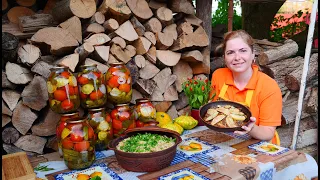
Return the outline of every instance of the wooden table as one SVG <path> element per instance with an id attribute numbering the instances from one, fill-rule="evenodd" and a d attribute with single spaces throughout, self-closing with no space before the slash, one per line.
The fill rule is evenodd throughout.
<path id="1" fill-rule="evenodd" d="M 302 163 L 308 161 L 304 153 L 300 153 L 296 151 L 290 150 L 282 154 L 275 156 L 266 155 L 249 148 L 247 146 L 260 142 L 259 140 L 253 139 L 238 138 L 233 135 L 221 133 L 210 130 L 205 127 L 198 127 L 195 129 L 187 132 L 183 134 L 183 139 L 196 138 L 202 141 L 221 147 L 221 149 L 225 148 L 229 149 L 229 153 L 232 155 L 254 155 L 256 160 L 261 164 L 273 162 L 276 172 L 282 171 L 291 165 Z M 102 163 L 106 164 L 109 168 L 120 176 L 124 179 L 121 175 L 125 173 L 132 173 L 132 177 L 136 177 L 143 180 L 157 179 L 159 177 L 167 174 L 184 168 L 188 168 L 210 179 L 232 179 L 229 175 L 218 173 L 220 172 L 211 172 L 212 170 L 210 167 L 200 162 L 194 162 L 193 160 L 187 159 L 179 163 L 175 164 L 156 172 L 147 173 L 141 174 L 136 174 L 132 172 L 128 172 L 119 166 L 114 155 L 106 157 L 96 160 L 95 164 L 98 163 Z M 37 166 L 40 162 L 57 161 L 62 161 L 62 159 L 57 152 L 49 154 L 46 154 L 42 156 L 29 158 L 33 167 Z M 61 173 L 71 171 L 67 169 L 62 171 L 56 172 L 46 175 L 49 180 L 54 179 L 54 176 Z M 257 173 L 257 177 L 261 179 Z"/>

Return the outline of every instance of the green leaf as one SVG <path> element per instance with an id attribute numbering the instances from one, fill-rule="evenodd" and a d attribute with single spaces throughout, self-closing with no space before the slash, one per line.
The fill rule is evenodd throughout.
<path id="1" fill-rule="evenodd" d="M 202 105 L 203 102 L 203 96 L 202 95 L 198 95 L 198 99 Z"/>
<path id="2" fill-rule="evenodd" d="M 90 179 L 91 180 L 101 180 L 101 177 L 100 176 L 96 176 Z"/>

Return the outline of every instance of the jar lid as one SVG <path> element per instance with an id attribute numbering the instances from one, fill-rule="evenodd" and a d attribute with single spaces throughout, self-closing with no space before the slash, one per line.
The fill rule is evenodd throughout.
<path id="1" fill-rule="evenodd" d="M 78 111 L 76 112 L 63 114 L 60 116 L 66 116 L 79 115 L 79 112 Z"/>
<path id="2" fill-rule="evenodd" d="M 91 67 L 97 67 L 97 64 L 85 64 L 87 65 L 83 65 L 79 66 L 82 68 Z"/>
<path id="3" fill-rule="evenodd" d="M 64 69 L 68 69 L 68 67 L 66 66 L 57 66 L 50 68 L 51 71 L 54 70 Z"/>
<path id="4" fill-rule="evenodd" d="M 67 123 L 78 123 L 83 122 L 87 119 L 84 117 L 77 117 L 73 118 L 66 120 Z"/>
<path id="5" fill-rule="evenodd" d="M 129 106 L 129 103 L 125 103 L 123 104 L 117 104 L 116 107 Z"/>
<path id="6" fill-rule="evenodd" d="M 89 109 L 87 110 L 91 112 L 104 110 L 106 109 L 103 107 L 99 108 Z"/>
<path id="7" fill-rule="evenodd" d="M 148 98 L 140 98 L 135 100 L 137 101 L 135 102 L 150 102 L 150 99 Z"/>
<path id="8" fill-rule="evenodd" d="M 113 63 L 108 64 L 111 66 L 121 65 L 124 65 L 124 63 L 122 62 L 115 62 Z"/>

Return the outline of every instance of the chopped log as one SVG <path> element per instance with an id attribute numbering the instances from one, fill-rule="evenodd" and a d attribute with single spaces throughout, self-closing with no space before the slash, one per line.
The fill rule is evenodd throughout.
<path id="1" fill-rule="evenodd" d="M 8 2 L 6 1 L 8 0 L 2 0 L 2 14 L 5 14 L 6 13 L 9 6 Z"/>
<path id="2" fill-rule="evenodd" d="M 170 88 L 168 87 L 175 83 L 176 79 L 177 81 L 177 76 L 173 74 L 169 77 L 169 80 L 167 82 L 166 89 Z"/>
<path id="3" fill-rule="evenodd" d="M 2 99 L 2 114 L 9 115 L 7 116 L 12 116 L 12 112 L 7 106 Z"/>
<path id="4" fill-rule="evenodd" d="M 210 49 L 207 47 L 205 47 L 202 51 L 203 60 L 202 62 L 194 63 L 189 63 L 189 64 L 191 67 L 194 75 L 199 74 L 210 74 Z"/>
<path id="5" fill-rule="evenodd" d="M 132 12 L 139 20 L 144 21 L 152 17 L 153 15 L 153 14 L 151 10 L 146 1 L 147 0 L 126 0 L 127 4 L 131 10 Z"/>
<path id="6" fill-rule="evenodd" d="M 275 48 L 270 49 L 264 52 L 267 56 L 268 58 L 263 59 L 263 61 L 261 60 L 259 60 L 259 64 L 261 65 L 265 65 L 273 63 L 290 57 L 296 54 L 298 50 L 298 44 L 294 41 L 290 39 L 284 41 L 284 44 Z"/>
<path id="7" fill-rule="evenodd" d="M 178 100 L 173 102 L 173 103 L 178 111 L 184 108 L 189 105 L 188 101 L 188 97 L 184 94 L 186 93 L 179 93 L 178 98 Z M 190 116 L 190 113 L 189 114 Z"/>
<path id="8" fill-rule="evenodd" d="M 19 148 L 24 149 L 22 150 L 28 151 L 35 152 L 39 154 L 43 154 L 43 149 L 47 140 L 44 138 L 38 136 L 30 135 L 26 135 L 21 137 L 13 144 Z"/>
<path id="9" fill-rule="evenodd" d="M 119 26 L 118 22 L 114 19 L 111 18 L 109 19 L 103 23 L 103 27 L 104 27 L 107 33 L 109 33 L 113 32 L 119 28 Z"/>
<path id="10" fill-rule="evenodd" d="M 285 102 L 283 102 L 282 114 L 284 119 L 287 125 L 288 124 L 295 122 L 296 116 L 296 110 L 298 102 L 298 95 L 295 93 L 291 93 Z M 301 119 L 303 119 L 307 117 L 311 116 L 308 112 L 307 114 L 305 110 L 306 105 L 304 104 L 302 108 Z"/>
<path id="11" fill-rule="evenodd" d="M 97 66 L 98 70 L 102 73 L 106 73 L 109 68 L 109 66 L 105 64 L 100 63 L 89 58 L 86 58 L 85 63 L 86 65 L 93 64 L 97 64 Z"/>
<path id="12" fill-rule="evenodd" d="M 127 45 L 125 49 L 124 50 L 125 54 L 127 54 L 130 58 L 136 55 L 136 48 L 135 47 L 131 45 Z"/>
<path id="13" fill-rule="evenodd" d="M 20 152 L 24 152 L 23 150 L 19 148 L 14 145 L 3 143 L 3 150 L 8 154 L 10 154 Z M 31 156 L 35 154 L 35 153 L 30 152 L 26 152 L 28 156 Z"/>
<path id="14" fill-rule="evenodd" d="M 50 50 L 51 55 L 55 55 L 59 56 L 67 54 L 73 52 L 76 46 L 77 47 L 78 46 L 78 42 L 68 31 L 61 28 L 55 27 L 47 27 L 49 28 L 45 28 L 41 29 L 34 34 L 31 39 L 32 44 L 34 44 L 39 47 L 40 47 L 41 51 L 44 55 L 45 54 L 49 53 L 46 51 Z"/>
<path id="15" fill-rule="evenodd" d="M 198 47 L 204 47 L 209 45 L 209 42 L 208 37 L 204 29 L 200 26 L 194 33 L 186 35 L 187 34 L 182 34 L 173 44 L 170 48 L 173 51 L 184 50 L 182 49 L 195 46 Z"/>
<path id="16" fill-rule="evenodd" d="M 19 139 L 20 135 L 19 133 L 15 128 L 11 127 L 6 127 L 8 128 L 4 128 L 2 132 L 2 138 L 3 142 L 9 144 L 14 143 Z"/>
<path id="17" fill-rule="evenodd" d="M 132 80 L 132 85 L 134 85 L 139 78 L 140 74 L 139 73 L 139 69 L 136 64 L 135 64 L 133 60 L 130 60 L 126 65 L 126 66 L 130 71 L 131 76 Z"/>
<path id="18" fill-rule="evenodd" d="M 19 22 L 19 17 L 26 16 L 34 15 L 35 14 L 34 11 L 26 7 L 18 6 L 12 8 L 8 11 L 7 16 L 8 18 L 11 23 L 18 24 Z"/>
<path id="19" fill-rule="evenodd" d="M 203 74 L 196 74 L 198 75 L 194 75 L 193 78 L 199 80 L 203 81 L 208 80 L 209 80 L 207 75 Z"/>
<path id="20" fill-rule="evenodd" d="M 136 89 L 132 89 L 132 97 L 130 103 L 135 104 L 136 104 L 136 99 L 138 99 L 143 98 L 142 94 L 138 91 Z"/>
<path id="21" fill-rule="evenodd" d="M 20 65 L 13 63 L 7 62 L 6 66 L 5 67 L 6 74 L 9 81 L 15 84 L 26 84 L 30 82 L 32 80 L 33 76 L 29 69 L 20 66 Z"/>
<path id="22" fill-rule="evenodd" d="M 186 14 L 195 14 L 195 8 L 193 6 L 191 1 L 187 0 L 170 0 L 168 3 L 168 7 L 174 12 L 179 13 L 177 12 L 182 12 Z"/>
<path id="23" fill-rule="evenodd" d="M 47 105 L 47 100 L 49 99 L 47 91 L 46 80 L 41 76 L 35 76 L 31 82 L 25 87 L 21 95 L 23 102 L 23 104 L 35 110 L 39 111 Z"/>
<path id="24" fill-rule="evenodd" d="M 6 126 L 7 124 L 11 122 L 11 117 L 7 115 L 3 114 L 2 115 L 2 128 Z"/>
<path id="25" fill-rule="evenodd" d="M 0 87 L 4 88 L 15 89 L 17 85 L 14 84 L 10 82 L 7 78 L 6 74 L 2 69 L 2 86 Z"/>
<path id="26" fill-rule="evenodd" d="M 25 44 L 27 45 L 24 45 L 18 49 L 18 61 L 28 66 L 33 66 L 41 57 L 41 53 L 39 48 L 35 46 L 30 44 Z"/>
<path id="27" fill-rule="evenodd" d="M 43 13 L 48 14 L 52 14 L 52 10 L 57 0 L 48 0 L 43 10 Z"/>
<path id="28" fill-rule="evenodd" d="M 91 54 L 93 58 L 94 59 L 103 63 L 108 62 L 109 56 L 109 54 L 110 46 L 95 46 L 94 49 L 95 49 L 93 53 Z"/>
<path id="29" fill-rule="evenodd" d="M 164 98 L 162 94 L 164 93 L 160 92 L 160 89 L 156 86 L 150 98 L 151 101 L 157 101 L 161 102 L 165 99 Z"/>
<path id="30" fill-rule="evenodd" d="M 173 17 L 172 13 L 173 14 L 171 10 L 165 7 L 160 7 L 160 8 L 156 10 L 156 16 L 160 21 L 163 27 L 167 26 L 173 23 Z"/>
<path id="31" fill-rule="evenodd" d="M 134 61 L 136 65 L 140 68 L 144 68 L 146 66 L 146 62 L 145 58 L 141 55 L 137 55 L 134 57 Z"/>
<path id="32" fill-rule="evenodd" d="M 139 37 L 138 39 L 134 41 L 133 45 L 136 49 L 136 54 L 141 55 L 143 55 L 148 52 L 149 49 L 151 45 L 151 43 L 147 38 L 143 37 Z"/>
<path id="33" fill-rule="evenodd" d="M 23 33 L 19 28 L 18 24 L 11 23 L 7 24 L 2 24 L 2 32 L 5 32 L 10 33 L 17 37 L 19 39 L 26 39 L 31 37 L 33 37 L 31 36 L 35 34 L 35 32 L 27 32 Z"/>
<path id="34" fill-rule="evenodd" d="M 154 18 L 152 18 L 145 23 L 144 25 L 147 31 L 150 31 L 154 33 L 161 32 L 162 28 L 161 22 L 156 18 L 152 17 Z"/>
<path id="35" fill-rule="evenodd" d="M 46 141 L 45 148 L 47 148 L 52 149 L 56 151 L 59 151 L 58 145 L 57 136 L 52 136 L 48 138 L 47 139 L 47 143 Z"/>
<path id="36" fill-rule="evenodd" d="M 92 44 L 87 42 L 84 43 L 80 46 L 75 49 L 74 52 L 75 54 L 79 54 L 79 62 L 82 62 L 95 50 Z"/>
<path id="37" fill-rule="evenodd" d="M 157 49 L 161 50 L 165 50 L 169 48 L 173 43 L 174 41 L 173 37 L 169 36 L 166 34 L 161 32 L 157 32 L 156 34 L 155 32 L 156 41 L 156 45 Z"/>
<path id="38" fill-rule="evenodd" d="M 202 53 L 198 50 L 192 50 L 194 51 L 190 51 L 182 53 L 181 58 L 181 60 L 188 62 L 203 62 L 203 57 Z"/>
<path id="39" fill-rule="evenodd" d="M 110 41 L 111 40 L 109 36 L 103 33 L 97 33 L 99 34 L 94 34 L 92 35 L 88 38 L 84 40 L 84 42 L 89 43 L 93 46 L 102 45 Z"/>
<path id="40" fill-rule="evenodd" d="M 53 20 L 53 19 L 52 15 L 48 14 L 33 14 L 35 15 L 27 16 L 22 16 L 18 18 L 19 22 L 18 20 L 19 29 L 23 32 L 33 32 L 38 31 L 38 30 L 43 28 L 48 27 L 56 26 L 56 24 Z"/>
<path id="41" fill-rule="evenodd" d="M 75 53 L 65 56 L 56 62 L 57 66 L 58 65 L 69 67 L 69 69 L 73 72 L 75 72 L 75 69 L 79 61 L 79 54 Z"/>
<path id="42" fill-rule="evenodd" d="M 20 6 L 29 7 L 29 8 L 35 5 L 36 4 L 36 0 L 16 0 L 16 3 Z"/>
<path id="43" fill-rule="evenodd" d="M 60 23 L 59 25 L 61 28 L 66 30 L 70 32 L 73 37 L 80 43 L 82 43 L 82 28 L 80 19 L 76 16 L 74 16 L 70 18 L 64 22 Z"/>
<path id="44" fill-rule="evenodd" d="M 154 77 L 159 71 L 160 73 L 160 70 L 153 64 L 148 61 L 146 61 L 146 63 L 145 67 L 141 68 L 139 71 L 140 77 L 143 79 L 150 79 Z"/>
<path id="45" fill-rule="evenodd" d="M 178 35 L 177 31 L 176 27 L 177 29 L 177 25 L 176 24 L 172 24 L 168 26 L 167 26 L 163 29 L 163 33 L 166 34 L 166 35 L 171 37 L 175 40 L 177 40 Z"/>
<path id="46" fill-rule="evenodd" d="M 104 14 L 98 11 L 99 12 L 97 12 L 91 17 L 90 22 L 90 23 L 94 23 L 103 24 L 105 22 L 105 18 Z"/>
<path id="47" fill-rule="evenodd" d="M 156 83 L 152 80 L 148 79 L 138 79 L 136 83 L 133 85 L 135 89 L 139 91 L 142 94 L 146 96 L 148 96 L 152 95 L 152 94 L 156 87 Z"/>
<path id="48" fill-rule="evenodd" d="M 163 69 L 160 72 L 155 75 L 153 79 L 156 83 L 160 93 L 163 94 L 166 90 L 168 82 L 172 73 L 170 68 L 168 67 Z"/>
<path id="49" fill-rule="evenodd" d="M 181 61 L 179 61 L 178 64 L 173 67 L 173 75 L 174 73 L 177 77 L 177 80 L 175 81 L 175 85 L 178 92 L 181 92 L 182 90 L 182 85 L 188 78 L 192 78 L 193 77 L 193 73 L 192 69 L 187 62 Z"/>
<path id="50" fill-rule="evenodd" d="M 17 61 L 17 55 L 19 40 L 17 37 L 10 33 L 4 32 L 2 34 L 2 66 L 5 66 L 6 61 L 15 62 Z"/>
<path id="51" fill-rule="evenodd" d="M 192 34 L 193 32 L 193 28 L 191 24 L 187 22 L 184 22 L 182 23 L 177 26 L 177 30 L 178 36 L 182 35 L 183 34 Z"/>
<path id="52" fill-rule="evenodd" d="M 2 98 L 4 101 L 8 106 L 11 111 L 13 111 L 15 108 L 20 98 L 20 93 L 16 91 L 12 90 L 3 90 L 2 93 Z"/>
<path id="53" fill-rule="evenodd" d="M 131 58 L 121 49 L 121 47 L 115 44 L 114 43 L 111 47 L 110 51 L 111 53 L 112 54 L 119 60 L 125 63 L 128 63 L 126 62 L 130 61 Z"/>
<path id="54" fill-rule="evenodd" d="M 177 118 L 178 117 L 178 113 L 175 106 L 173 105 L 171 105 L 171 106 L 167 112 L 168 115 L 173 119 Z"/>
<path id="55" fill-rule="evenodd" d="M 33 135 L 42 136 L 48 136 L 55 135 L 56 133 L 56 126 L 61 116 L 60 114 L 54 113 L 49 107 L 44 110 L 44 115 L 39 119 L 40 123 L 38 123 L 32 126 L 31 130 Z"/>
<path id="56" fill-rule="evenodd" d="M 303 64 L 296 69 L 290 73 L 285 76 L 285 84 L 287 88 L 291 91 L 298 91 L 300 88 L 301 79 L 303 68 Z M 310 81 L 313 78 L 318 75 L 318 53 L 314 53 L 310 58 L 309 63 L 309 67 L 306 79 L 306 82 Z"/>
<path id="57" fill-rule="evenodd" d="M 62 1 L 57 1 L 53 9 L 52 10 L 52 14 L 54 18 L 57 22 L 62 22 L 72 17 L 72 16 L 76 16 L 80 18 L 86 19 L 91 17 L 95 14 L 96 10 L 96 4 L 95 0 L 78 1 L 68 0 L 60 0 Z"/>
<path id="58" fill-rule="evenodd" d="M 178 111 L 178 116 L 186 115 L 190 115 L 191 113 L 191 109 L 193 109 L 189 106 L 186 107 L 179 110 Z"/>
<path id="59" fill-rule="evenodd" d="M 310 114 L 314 114 L 318 112 L 318 101 L 317 103 L 318 96 L 318 87 L 313 87 L 311 91 L 311 94 L 307 102 L 306 107 L 306 112 Z"/>
<path id="60" fill-rule="evenodd" d="M 203 21 L 197 17 L 193 14 L 187 14 L 189 15 L 184 15 L 182 21 L 183 22 L 187 22 L 194 26 L 197 26 L 198 27 L 202 25 Z"/>
<path id="61" fill-rule="evenodd" d="M 111 40 L 110 45 L 114 44 L 113 43 L 118 45 L 123 49 L 127 48 L 126 47 L 126 43 L 124 39 L 120 37 L 116 36 L 118 37 L 115 37 Z"/>
<path id="62" fill-rule="evenodd" d="M 129 20 L 125 22 L 126 23 L 121 24 L 119 28 L 115 31 L 115 33 L 124 39 L 131 42 L 137 39 L 138 39 L 138 35 L 134 29 L 133 26 Z"/>
<path id="63" fill-rule="evenodd" d="M 143 36 L 145 32 L 145 28 L 135 16 L 133 16 L 130 20 L 130 21 L 132 24 L 134 28 L 138 35 L 139 36 Z"/>
<path id="64" fill-rule="evenodd" d="M 156 64 L 156 57 L 157 59 L 156 54 L 156 47 L 155 46 L 151 46 L 151 47 L 147 53 L 145 54 L 145 58 L 151 62 L 151 63 Z"/>
<path id="65" fill-rule="evenodd" d="M 169 109 L 172 104 L 172 102 L 170 101 L 163 101 L 158 103 L 157 103 L 154 105 L 157 112 L 165 112 Z"/>
<path id="66" fill-rule="evenodd" d="M 104 14 L 108 17 L 114 18 L 119 24 L 121 24 L 130 18 L 131 14 L 131 11 L 127 4 L 125 0 L 104 0 L 98 9 L 98 11 L 103 13 Z"/>
<path id="67" fill-rule="evenodd" d="M 154 45 L 156 45 L 156 38 L 154 34 L 155 33 L 149 32 L 151 31 L 147 31 L 144 33 L 144 37 L 145 37 Z"/>
<path id="68" fill-rule="evenodd" d="M 50 70 L 53 66 L 52 64 L 45 61 L 40 60 L 40 61 L 37 62 L 31 69 L 31 71 L 42 76 L 46 79 L 48 78 L 51 72 Z"/>
<path id="69" fill-rule="evenodd" d="M 264 45 L 272 46 L 277 47 L 283 45 L 282 43 L 272 42 L 271 42 L 266 39 L 261 40 L 257 39 L 253 39 L 255 44 Z"/>
<path id="70" fill-rule="evenodd" d="M 38 115 L 33 112 L 32 112 L 30 108 L 24 105 L 23 104 L 21 99 L 13 112 L 12 119 L 12 123 L 15 128 L 23 135 L 24 135 L 28 132 L 32 125 L 35 120 L 37 119 Z"/>
<path id="71" fill-rule="evenodd" d="M 148 5 L 150 5 L 148 6 L 152 9 L 151 10 L 155 11 L 161 7 L 167 7 L 167 4 L 162 2 L 159 2 L 155 0 L 150 0 Z"/>
<path id="72" fill-rule="evenodd" d="M 92 33 L 98 34 L 99 33 L 103 33 L 105 30 L 103 26 L 97 23 L 91 23 L 91 25 L 90 23 L 86 29 L 85 33 L 89 34 Z"/>
<path id="73" fill-rule="evenodd" d="M 121 62 L 119 61 L 111 54 L 109 54 L 108 64 L 115 63 Z"/>
<path id="74" fill-rule="evenodd" d="M 158 60 L 162 63 L 167 66 L 174 66 L 179 62 L 181 55 L 181 53 L 174 52 L 167 50 L 156 50 L 156 56 Z"/>

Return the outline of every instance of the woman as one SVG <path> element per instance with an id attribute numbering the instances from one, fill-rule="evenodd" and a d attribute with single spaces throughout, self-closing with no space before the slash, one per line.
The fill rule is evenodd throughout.
<path id="1" fill-rule="evenodd" d="M 211 83 L 216 94 L 214 100 L 229 100 L 243 104 L 250 108 L 252 115 L 250 122 L 247 126 L 242 126 L 243 131 L 235 131 L 234 134 L 243 135 L 247 133 L 254 138 L 267 141 L 272 140 L 271 142 L 275 144 L 279 144 L 279 140 L 275 131 L 276 127 L 281 125 L 282 101 L 282 96 L 281 91 L 275 80 L 274 80 L 262 72 L 258 71 L 258 66 L 254 64 L 253 41 L 252 37 L 243 30 L 237 30 L 225 34 L 223 44 L 222 42 L 223 55 L 227 68 L 221 68 L 216 70 L 212 75 Z"/>

